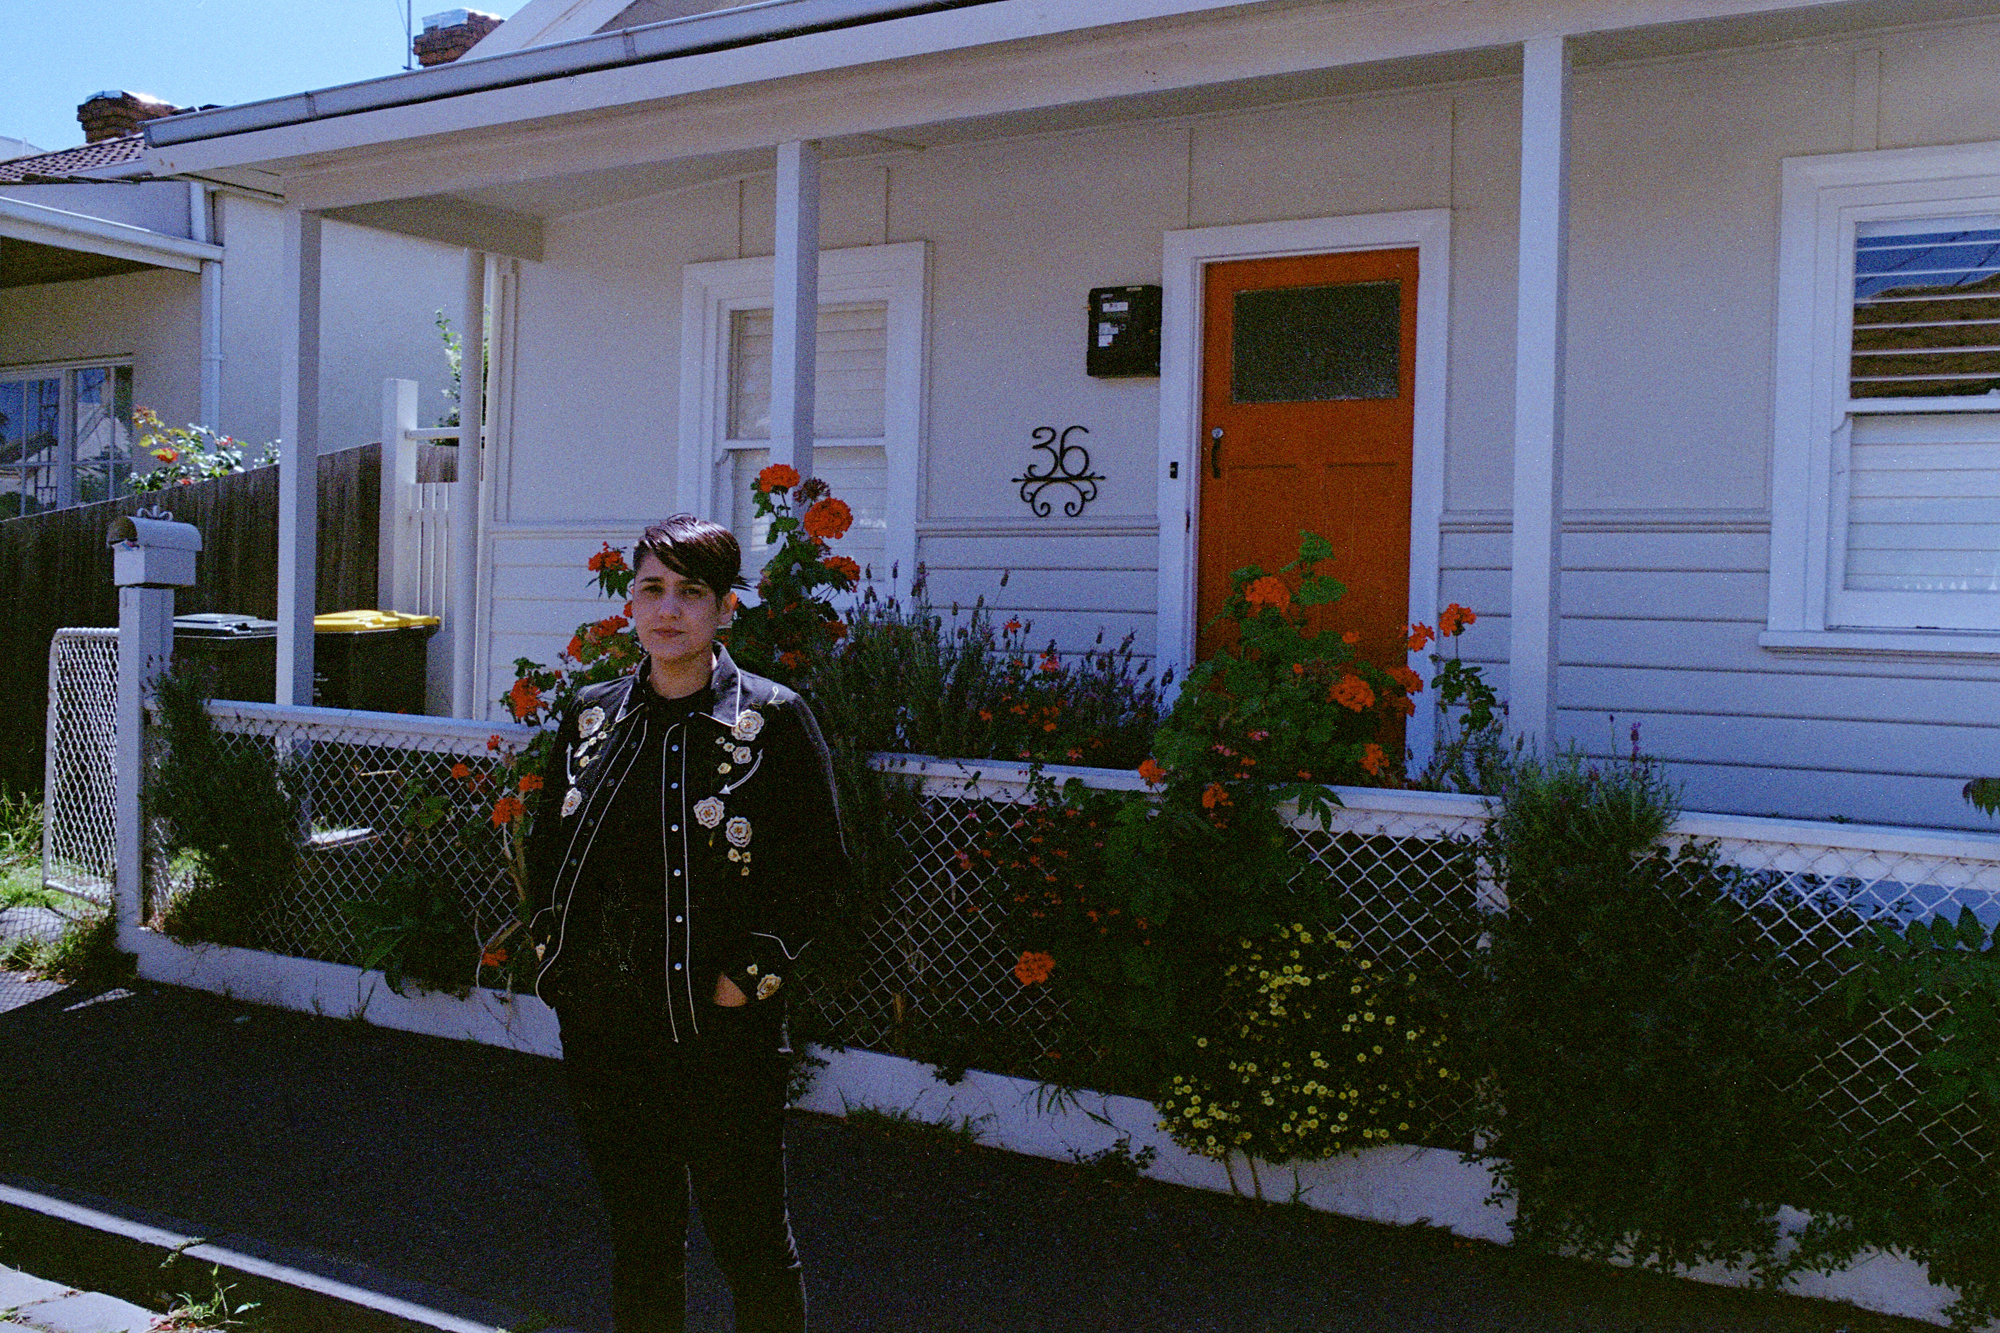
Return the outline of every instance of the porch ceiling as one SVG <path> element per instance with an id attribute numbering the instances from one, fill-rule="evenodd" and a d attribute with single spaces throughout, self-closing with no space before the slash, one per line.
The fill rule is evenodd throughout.
<path id="1" fill-rule="evenodd" d="M 542 222 L 774 168 L 772 144 L 782 138 L 819 137 L 829 166 L 959 144 L 1100 127 L 1126 121 L 1204 116 L 1281 103 L 1517 75 L 1523 33 L 1568 31 L 1579 68 L 1966 19 L 2000 12 L 2000 0 L 1683 0 L 1494 0 L 1474 8 L 1455 0 L 1269 0 L 1151 23 L 808 70 L 761 82 L 674 86 L 672 72 L 644 65 L 214 140 L 150 153 L 166 170 L 276 180 L 300 204 L 352 222 L 538 259 Z M 232 138 L 266 146 L 225 162 Z"/>

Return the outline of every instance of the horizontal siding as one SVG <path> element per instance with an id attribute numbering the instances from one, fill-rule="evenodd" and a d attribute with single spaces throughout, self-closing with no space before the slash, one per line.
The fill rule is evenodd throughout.
<path id="1" fill-rule="evenodd" d="M 1135 653 L 1148 658 L 1157 654 L 1157 538 L 1152 531 L 1064 533 L 1060 530 L 998 524 L 988 530 L 926 532 L 918 548 L 927 576 L 927 597 L 932 606 L 969 608 L 981 597 L 998 624 L 1013 618 L 1032 623 L 1029 640 L 1041 646 L 1053 639 L 1060 653 L 1072 654 L 1115 645 L 1131 633 Z"/>

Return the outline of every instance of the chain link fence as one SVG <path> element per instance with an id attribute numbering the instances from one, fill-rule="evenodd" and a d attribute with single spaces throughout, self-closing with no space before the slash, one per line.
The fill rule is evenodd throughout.
<path id="1" fill-rule="evenodd" d="M 267 952 L 353 965 L 366 965 L 372 945 L 411 921 L 439 943 L 458 986 L 475 981 L 481 946 L 517 918 L 515 822 L 495 818 L 496 807 L 518 787 L 507 756 L 530 735 L 523 728 L 457 720 L 217 701 L 208 708 L 227 751 L 256 753 L 281 787 L 298 820 L 298 855 L 294 874 L 263 887 L 241 943 Z M 169 922 L 172 896 L 201 890 L 196 867 L 181 861 L 157 870 L 149 887 L 148 921 Z"/>
<path id="2" fill-rule="evenodd" d="M 118 660 L 117 629 L 69 628 L 57 631 L 50 644 L 42 872 L 45 885 L 109 907 L 116 857 L 115 796 L 117 741 L 116 708 Z"/>
<path id="3" fill-rule="evenodd" d="M 523 744 L 526 729 L 459 721 L 217 702 L 210 712 L 231 745 L 262 750 L 299 808 L 300 872 L 262 897 L 252 927 L 256 948 L 358 965 L 367 953 L 354 904 L 380 901 L 415 883 L 439 887 L 456 910 L 467 982 L 480 944 L 515 918 L 510 838 L 490 815 L 510 776 L 494 743 Z M 968 853 L 1005 807 L 1031 798 L 1025 770 L 987 763 L 976 776 L 951 763 L 884 760 L 918 780 L 914 818 L 898 832 L 909 858 L 896 903 L 872 929 L 863 977 L 818 1006 L 841 1040 L 869 1049 L 904 1050 L 911 1026 L 942 1017 L 1008 1032 L 1036 1050 L 1062 1044 L 1068 1017 L 1046 987 L 1021 987 L 1010 975 L 1015 959 L 983 907 L 984 881 Z M 1880 921 L 1903 923 L 1968 907 L 1988 925 L 2000 922 L 2000 840 L 1991 836 L 1690 814 L 1677 823 L 1671 841 L 1711 843 L 1773 943 L 1800 962 L 1812 988 L 1825 1000 L 1853 964 L 1853 946 Z M 1337 908 L 1327 927 L 1387 964 L 1453 971 L 1469 965 L 1479 941 L 1467 903 L 1505 907 L 1482 879 L 1474 848 L 1487 816 L 1477 798 L 1347 789 L 1330 826 L 1293 822 L 1302 875 L 1325 875 Z M 111 880 L 116 643 L 111 631 L 63 631 L 52 651 L 46 873 L 49 882 L 105 902 Z M 1860 1154 L 1879 1148 L 1943 1163 L 2000 1155 L 1968 1107 L 1937 1111 L 1922 1103 L 1916 1071 L 1944 1013 L 1907 1012 L 1861 1020 L 1821 1057 L 1809 1091 L 1820 1115 Z M 160 887 L 190 888 L 190 867 L 162 867 Z M 1136 788 L 1136 776 L 1088 772 L 1092 785 Z"/>

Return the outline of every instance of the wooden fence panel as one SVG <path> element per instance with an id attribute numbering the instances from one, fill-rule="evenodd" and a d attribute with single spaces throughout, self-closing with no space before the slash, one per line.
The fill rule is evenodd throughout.
<path id="1" fill-rule="evenodd" d="M 16 703 L 0 710 L 0 789 L 40 791 L 43 778 L 48 649 L 56 628 L 111 625 L 117 624 L 117 596 L 106 535 L 112 519 L 155 504 L 198 528 L 204 536 L 195 585 L 176 594 L 176 613 L 231 612 L 272 619 L 277 605 L 277 468 L 267 467 L 157 492 L 0 521 L 0 609 L 7 631 L 0 635 L 0 678 L 16 683 Z M 320 456 L 317 611 L 376 608 L 381 447 L 371 444 Z"/>

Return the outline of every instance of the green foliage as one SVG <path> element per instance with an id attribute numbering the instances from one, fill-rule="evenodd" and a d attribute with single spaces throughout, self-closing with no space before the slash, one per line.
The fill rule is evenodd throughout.
<path id="1" fill-rule="evenodd" d="M 140 407 L 134 410 L 134 427 L 142 431 L 135 450 L 150 456 L 155 465 L 146 472 L 133 474 L 127 483 L 133 492 L 151 492 L 244 471 L 251 467 L 275 465 L 279 460 L 280 449 L 276 441 L 265 444 L 255 462 L 246 463 L 244 447 L 232 438 L 218 435 L 203 426 L 167 427 L 150 408 Z"/>
<path id="2" fill-rule="evenodd" d="M 1673 795 L 1655 765 L 1638 757 L 1595 764 L 1572 752 L 1551 761 L 1523 760 L 1510 771 L 1484 850 L 1510 906 L 1490 919 L 1491 948 L 1481 957 L 1482 983 L 1463 1017 L 1484 1075 L 1478 1119 L 1504 1193 L 1518 1202 L 1517 1237 L 1528 1244 L 1598 1257 L 1624 1253 L 1643 1265 L 1670 1266 L 1711 1260 L 1776 1273 L 1776 1206 L 1794 1201 L 1812 1159 L 1811 1120 L 1800 1089 L 1813 1055 L 1814 1002 L 1804 978 L 1761 927 L 1740 873 L 1720 864 L 1713 848 L 1657 846 L 1676 813 Z"/>
<path id="3" fill-rule="evenodd" d="M 1464 627 L 1477 620 L 1475 613 L 1453 602 L 1440 614 L 1439 637 L 1453 642 L 1451 657 L 1432 652 L 1436 745 L 1423 771 L 1411 782 L 1422 789 L 1489 795 L 1497 794 L 1504 781 L 1510 757 L 1504 737 L 1505 707 L 1478 667 L 1467 665 L 1462 658 L 1460 637 Z M 1412 637 L 1413 646 L 1426 627 L 1417 626 Z"/>
<path id="4" fill-rule="evenodd" d="M 2000 1185 L 1990 1165 L 2000 1150 L 2000 945 L 1967 907 L 1954 918 L 1946 914 L 1905 924 L 1875 921 L 1842 988 L 1850 1013 L 1876 1034 L 1893 1034 L 1919 1053 L 1910 1075 L 1919 1087 L 1919 1108 L 1929 1112 L 1948 1147 L 1934 1147 L 1924 1120 L 1910 1114 L 1877 1137 L 1869 1153 L 1840 1160 L 1839 1185 L 1804 1240 L 1816 1267 L 1830 1267 L 1864 1245 L 1899 1249 L 1928 1266 L 1931 1281 L 1955 1288 L 1960 1298 L 1946 1310 L 1955 1328 L 1972 1330 L 2000 1317 Z"/>
<path id="5" fill-rule="evenodd" d="M 1242 940 L 1223 973 L 1219 1012 L 1181 1059 L 1158 1099 L 1163 1126 L 1184 1149 L 1220 1160 L 1236 1152 L 1274 1163 L 1315 1160 L 1392 1142 L 1430 1142 L 1439 1134 L 1436 1111 L 1459 1076 L 1452 1067 L 1447 1026 L 1413 971 L 1397 972 L 1355 952 L 1352 943 L 1293 922 L 1264 940 Z"/>
<path id="6" fill-rule="evenodd" d="M 919 598 L 909 605 L 865 595 L 847 615 L 845 635 L 813 660 L 806 688 L 829 733 L 859 750 L 1131 768 L 1149 753 L 1161 710 L 1161 683 L 1144 676 L 1128 636 L 1113 648 L 1098 641 L 1092 650 L 1067 660 L 1052 645 L 1031 648 L 1032 623 L 1013 618 L 996 628 L 982 598 L 962 615 L 956 606 L 947 614 Z M 843 731 L 830 720 L 836 716 L 850 729 Z"/>
<path id="7" fill-rule="evenodd" d="M 1390 718 L 1415 711 L 1409 697 L 1422 683 L 1407 667 L 1384 668 L 1359 657 L 1349 636 L 1308 625 L 1312 609 L 1337 603 L 1346 587 L 1320 568 L 1332 561 L 1333 546 L 1319 535 L 1302 531 L 1298 558 L 1271 575 L 1255 564 L 1236 571 L 1221 613 L 1224 645 L 1193 669 L 1156 739 L 1154 755 L 1168 776 L 1169 797 L 1191 786 L 1213 807 L 1246 798 L 1256 806 L 1295 800 L 1303 810 L 1325 813 L 1333 799 L 1324 784 L 1384 782 L 1401 769 L 1381 744 Z"/>
<path id="8" fill-rule="evenodd" d="M 1158 1149 L 1148 1144 L 1134 1152 L 1129 1135 L 1121 1135 L 1111 1146 L 1087 1154 L 1074 1149 L 1070 1150 L 1071 1159 L 1090 1176 L 1106 1183 L 1125 1185 L 1135 1184 L 1157 1159 Z"/>
<path id="9" fill-rule="evenodd" d="M 795 468 L 775 463 L 759 472 L 751 495 L 757 517 L 768 524 L 768 544 L 775 546 L 758 580 L 756 603 L 739 609 L 725 635 L 732 656 L 740 666 L 788 684 L 798 684 L 810 662 L 846 634 L 846 626 L 830 600 L 834 594 L 849 591 L 859 583 L 863 571 L 851 557 L 829 554 L 829 544 L 845 535 L 854 519 L 850 509 L 818 477 L 801 480 Z"/>
<path id="10" fill-rule="evenodd" d="M 108 912 L 99 910 L 74 919 L 53 940 L 28 933 L 8 940 L 0 951 L 0 968 L 25 972 L 36 978 L 86 985 L 107 985 L 129 980 L 135 969 L 134 957 L 118 949 L 115 918 Z"/>
<path id="11" fill-rule="evenodd" d="M 180 1293 L 166 1314 L 153 1322 L 152 1328 L 158 1333 L 214 1333 L 221 1330 L 244 1329 L 253 1325 L 242 1316 L 252 1316 L 260 1307 L 260 1302 L 236 1300 L 233 1296 L 235 1284 L 221 1281 L 219 1266 L 211 1265 L 208 1274 L 211 1290 L 209 1296 L 198 1298 L 188 1293 Z"/>
<path id="12" fill-rule="evenodd" d="M 466 862 L 477 864 L 484 849 L 477 844 L 492 837 L 485 799 L 468 800 L 468 790 L 429 783 L 420 773 L 402 775 L 396 824 L 388 842 L 373 849 L 366 862 L 372 881 L 368 896 L 344 902 L 341 909 L 355 930 L 359 966 L 382 971 L 391 990 L 402 995 L 411 984 L 427 989 L 464 995 L 474 974 L 479 942 L 466 910 L 463 892 L 440 873 L 454 843 L 464 846 Z"/>
<path id="13" fill-rule="evenodd" d="M 932 1120 L 922 1117 L 912 1108 L 888 1108 L 843 1104 L 843 1116 L 851 1124 L 909 1142 L 958 1150 L 979 1145 L 991 1124 L 992 1116 L 964 1116 Z"/>
<path id="14" fill-rule="evenodd" d="M 1965 800 L 1976 808 L 1989 815 L 2000 814 L 2000 779 L 1990 778 L 1977 778 L 1966 783 L 1962 793 Z"/>
<path id="15" fill-rule="evenodd" d="M 177 939 L 254 947 L 253 918 L 265 903 L 287 895 L 299 876 L 300 811 L 286 788 L 284 768 L 265 743 L 229 744 L 208 716 L 203 686 L 195 673 L 175 670 L 158 681 L 159 727 L 165 753 L 146 771 L 144 800 L 162 830 L 162 850 L 169 858 L 188 857 L 192 863 L 192 882 L 167 903 L 161 919 L 164 930 Z"/>

